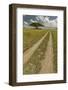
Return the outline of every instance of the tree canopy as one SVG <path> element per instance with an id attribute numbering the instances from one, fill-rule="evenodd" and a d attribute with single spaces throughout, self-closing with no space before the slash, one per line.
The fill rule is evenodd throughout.
<path id="1" fill-rule="evenodd" d="M 38 22 L 34 22 L 29 25 L 32 26 L 36 28 L 37 30 L 41 25 L 43 28 L 43 25 Z"/>

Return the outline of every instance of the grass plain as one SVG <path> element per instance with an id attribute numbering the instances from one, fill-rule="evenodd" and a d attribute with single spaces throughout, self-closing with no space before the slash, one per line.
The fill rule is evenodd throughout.
<path id="1" fill-rule="evenodd" d="M 49 29 L 45 30 L 37 29 L 30 29 L 26 28 L 28 29 L 24 29 L 23 34 L 23 40 L 24 38 L 23 42 L 24 40 L 23 45 L 24 51 L 22 52 L 24 52 L 28 49 L 32 47 L 37 41 L 38 43 L 38 39 L 39 41 L 48 31 L 48 33 L 44 40 L 43 41 L 36 50 L 33 54 L 29 60 L 29 62 L 23 65 L 23 74 L 27 74 L 25 75 L 30 74 L 38 74 L 41 68 L 41 63 L 40 63 L 42 59 L 43 61 L 45 53 L 47 46 L 47 45 L 49 38 L 49 32 L 53 33 L 52 34 L 53 40 L 53 44 L 54 58 L 54 72 L 57 72 L 57 30 L 53 30 Z"/>
<path id="2" fill-rule="evenodd" d="M 26 28 L 28 29 L 24 29 L 23 33 L 23 37 L 24 41 L 23 39 L 24 51 L 25 51 L 31 47 L 32 47 L 32 45 L 36 43 L 36 42 L 42 38 L 42 35 L 43 37 L 46 32 L 47 34 L 47 30 L 45 31 L 46 30 L 36 29 L 30 29 Z"/>
<path id="3" fill-rule="evenodd" d="M 57 31 L 53 31 L 52 35 L 53 39 L 53 46 L 54 58 L 54 72 L 57 72 Z"/>

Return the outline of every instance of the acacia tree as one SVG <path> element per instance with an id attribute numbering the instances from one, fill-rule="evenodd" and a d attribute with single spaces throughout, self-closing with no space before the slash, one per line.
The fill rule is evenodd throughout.
<path id="1" fill-rule="evenodd" d="M 44 26 L 38 22 L 34 22 L 29 25 L 32 26 L 36 28 L 37 30 L 40 26 Z"/>

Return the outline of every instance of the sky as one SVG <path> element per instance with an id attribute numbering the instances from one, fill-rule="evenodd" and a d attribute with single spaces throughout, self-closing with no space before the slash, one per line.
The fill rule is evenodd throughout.
<path id="1" fill-rule="evenodd" d="M 28 27 L 30 23 L 31 24 L 33 22 L 38 22 L 44 25 L 44 28 L 48 27 L 52 27 L 57 28 L 57 16 L 49 16 L 37 15 L 23 15 L 24 27 Z"/>

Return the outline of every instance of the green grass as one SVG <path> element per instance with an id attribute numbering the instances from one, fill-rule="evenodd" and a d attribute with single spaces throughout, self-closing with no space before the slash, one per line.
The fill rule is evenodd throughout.
<path id="1" fill-rule="evenodd" d="M 43 30 L 39 29 L 41 30 L 37 29 L 24 29 L 23 33 L 23 37 L 24 41 L 23 39 L 24 43 L 23 41 L 24 45 L 23 43 L 24 48 L 24 52 L 25 51 L 31 47 L 32 47 L 32 45 L 36 43 L 40 38 L 41 40 L 41 37 L 48 31 L 46 30 L 47 31 Z"/>
<path id="2" fill-rule="evenodd" d="M 57 31 L 53 31 L 52 33 L 53 41 L 53 46 L 54 58 L 54 72 L 57 72 Z"/>
<path id="3" fill-rule="evenodd" d="M 28 63 L 24 65 L 24 74 L 36 74 L 40 71 L 41 67 L 41 60 L 43 60 L 46 49 L 48 40 L 49 38 L 49 34 L 48 34 L 43 41 L 44 42 L 40 44 L 40 45 L 31 57 Z M 38 30 L 37 33 L 38 34 L 41 34 L 43 32 L 44 35 L 47 31 L 48 33 L 47 29 L 46 31 L 41 30 L 43 31 L 39 31 L 41 33 L 38 33 Z M 38 38 L 39 35 L 37 35 L 36 39 L 37 38 Z M 35 30 L 34 32 L 36 33 Z"/>
<path id="4" fill-rule="evenodd" d="M 53 40 L 53 44 L 54 58 L 54 72 L 57 72 L 57 30 L 46 30 L 32 29 L 27 29 L 25 30 L 24 28 L 24 35 L 23 33 L 24 37 L 24 52 L 29 48 L 33 46 L 38 40 L 42 38 L 42 35 L 43 37 L 45 33 L 49 32 L 53 33 L 52 34 Z M 23 70 L 23 74 L 27 74 L 25 75 L 30 74 L 35 74 L 39 73 L 39 72 L 41 68 L 41 60 L 45 59 L 44 58 L 45 53 L 47 46 L 47 45 L 49 38 L 49 33 L 48 34 L 43 41 L 44 42 L 39 45 L 41 46 L 39 46 L 31 57 L 28 63 L 24 64 Z"/>

